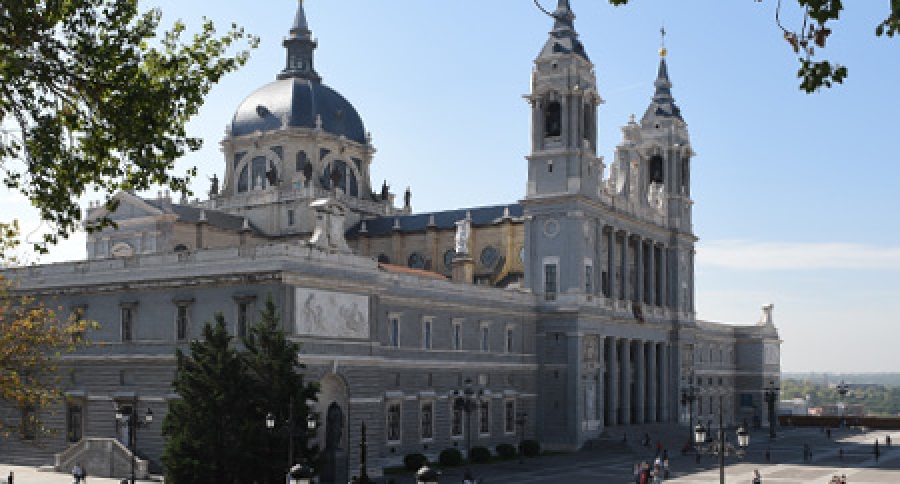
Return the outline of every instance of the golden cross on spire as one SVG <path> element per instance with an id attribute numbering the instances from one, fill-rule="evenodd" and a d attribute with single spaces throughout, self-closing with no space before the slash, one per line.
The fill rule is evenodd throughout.
<path id="1" fill-rule="evenodd" d="M 665 57 L 667 54 L 667 52 L 665 40 L 667 34 L 666 33 L 665 27 L 664 26 L 660 28 L 661 38 L 661 47 L 659 51 L 660 56 Z"/>

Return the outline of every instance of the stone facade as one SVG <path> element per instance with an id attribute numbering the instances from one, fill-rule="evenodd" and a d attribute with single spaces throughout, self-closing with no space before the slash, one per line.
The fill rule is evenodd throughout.
<path id="1" fill-rule="evenodd" d="M 575 449 L 592 439 L 636 425 L 689 422 L 681 396 L 690 388 L 698 395 L 693 415 L 706 420 L 724 404 L 727 422 L 767 422 L 762 389 L 780 377 L 778 334 L 768 305 L 758 324 L 736 325 L 696 321 L 694 297 L 694 236 L 691 221 L 690 174 L 693 151 L 685 122 L 673 99 L 665 56 L 661 56 L 652 103 L 642 118 L 628 123 L 609 167 L 597 153 L 597 110 L 601 102 L 593 66 L 578 38 L 568 1 L 560 0 L 549 39 L 534 63 L 532 90 L 526 97 L 532 108 L 532 152 L 527 158 L 528 182 L 523 201 L 503 206 L 464 208 L 432 213 L 413 213 L 409 191 L 398 209 L 389 185 L 374 189 L 368 172 L 376 152 L 352 105 L 322 83 L 312 64 L 314 45 L 301 4 L 286 44 L 287 68 L 241 104 L 222 141 L 226 165 L 222 189 L 214 179 L 207 200 L 173 202 L 164 192 L 151 199 L 120 192 L 115 214 L 93 205 L 87 219 L 110 215 L 119 228 L 89 235 L 86 261 L 23 268 L 15 272 L 22 289 L 102 324 L 93 346 L 65 358 L 66 408 L 47 421 L 67 431 L 31 441 L 8 441 L 7 454 L 47 459 L 83 438 L 128 438 L 112 416 L 115 403 L 151 409 L 160 423 L 173 396 L 174 351 L 200 336 L 203 323 L 222 311 L 236 336 L 246 331 L 269 296 L 281 311 L 283 329 L 303 346 L 298 358 L 322 390 L 316 410 L 323 415 L 336 407 L 343 435 L 337 458 L 339 478 L 359 466 L 359 425 L 368 425 L 368 461 L 373 468 L 399 464 L 406 453 L 421 452 L 433 458 L 444 448 L 515 443 L 522 437 L 539 439 L 546 448 Z M 163 446 L 158 423 L 139 432 L 138 451 L 156 465 Z M 452 408 L 468 381 L 482 405 L 468 416 Z M 528 416 L 522 429 L 515 420 L 522 411 Z"/>

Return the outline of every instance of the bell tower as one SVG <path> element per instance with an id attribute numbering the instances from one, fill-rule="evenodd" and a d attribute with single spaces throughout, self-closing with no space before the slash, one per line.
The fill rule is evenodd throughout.
<path id="1" fill-rule="evenodd" d="M 597 108 L 602 102 L 597 90 L 594 68 L 574 28 L 574 15 L 567 0 L 559 0 L 556 10 L 550 14 L 554 20 L 554 26 L 545 45 L 535 61 L 532 79 L 532 92 L 525 97 L 532 107 L 531 153 L 527 158 L 529 164 L 527 198 L 560 195 L 584 195 L 596 197 L 603 170 L 602 160 L 597 155 Z"/>

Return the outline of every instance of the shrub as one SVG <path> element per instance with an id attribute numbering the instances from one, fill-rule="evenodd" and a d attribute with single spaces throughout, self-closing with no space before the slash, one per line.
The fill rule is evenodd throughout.
<path id="1" fill-rule="evenodd" d="M 462 463 L 463 459 L 462 453 L 456 448 L 447 448 L 442 451 L 439 455 L 439 464 L 444 467 L 452 467 L 460 465 Z"/>
<path id="2" fill-rule="evenodd" d="M 517 453 L 515 446 L 507 443 L 503 443 L 496 446 L 495 450 L 498 457 L 505 460 L 512 459 L 516 457 Z"/>
<path id="3" fill-rule="evenodd" d="M 522 452 L 524 456 L 530 457 L 534 457 L 540 455 L 541 447 L 539 442 L 535 440 L 524 440 L 522 443 Z"/>
<path id="4" fill-rule="evenodd" d="M 491 457 L 491 453 L 489 449 L 485 447 L 479 446 L 475 446 L 471 450 L 470 460 L 475 463 L 484 463 L 489 461 Z"/>
<path id="5" fill-rule="evenodd" d="M 405 468 L 410 471 L 416 471 L 424 465 L 427 461 L 427 457 L 420 453 L 412 453 L 405 455 L 403 460 Z"/>

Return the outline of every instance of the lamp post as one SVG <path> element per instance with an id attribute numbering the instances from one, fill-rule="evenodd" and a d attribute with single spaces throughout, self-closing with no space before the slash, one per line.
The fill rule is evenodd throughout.
<path id="1" fill-rule="evenodd" d="M 770 438 L 775 440 L 776 436 L 776 405 L 778 392 L 780 388 L 776 386 L 773 379 L 765 390 L 764 395 L 765 401 L 768 405 Z"/>
<path id="2" fill-rule="evenodd" d="M 136 479 L 135 470 L 135 459 L 137 435 L 137 429 L 143 428 L 152 424 L 153 417 L 152 410 L 148 408 L 143 420 L 138 418 L 136 410 L 136 405 L 129 407 L 117 406 L 115 416 L 116 420 L 123 426 L 128 429 L 129 441 L 129 448 L 131 455 L 131 484 L 135 484 Z"/>
<path id="3" fill-rule="evenodd" d="M 682 405 L 688 411 L 689 427 L 688 425 L 689 435 L 688 443 L 693 440 L 693 435 L 690 433 L 693 432 L 693 407 L 694 403 L 697 398 L 693 384 L 693 373 L 689 377 L 688 387 L 682 390 L 682 397 L 681 401 Z"/>
<path id="4" fill-rule="evenodd" d="M 360 476 L 356 482 L 358 484 L 374 484 L 367 474 L 367 442 L 365 421 L 361 422 L 360 445 L 359 443 L 360 451 Z"/>
<path id="5" fill-rule="evenodd" d="M 455 410 L 460 410 L 464 412 L 466 417 L 466 458 L 470 460 L 471 444 L 471 414 L 478 406 L 478 400 L 476 396 L 476 392 L 472 386 L 472 380 L 469 378 L 465 378 L 465 388 L 461 391 L 458 390 L 454 391 L 455 397 L 453 404 Z"/>
<path id="6" fill-rule="evenodd" d="M 289 406 L 288 417 L 286 421 L 286 429 L 288 437 L 287 474 L 291 475 L 295 466 L 294 463 L 294 433 L 296 425 L 293 409 L 294 409 L 294 399 L 292 395 L 289 400 Z M 303 429 L 303 433 L 304 441 L 306 441 L 307 432 L 314 432 L 317 426 L 317 422 L 314 414 L 310 411 L 307 416 L 306 425 Z M 271 431 L 275 429 L 277 423 L 275 415 L 271 412 L 266 415 L 265 424 L 267 429 Z"/>
<path id="7" fill-rule="evenodd" d="M 841 427 L 845 426 L 846 409 L 846 405 L 845 398 L 849 390 L 848 385 L 842 380 L 837 386 L 837 391 L 840 396 L 840 400 L 839 404 L 840 414 Z"/>
<path id="8" fill-rule="evenodd" d="M 707 429 L 703 426 L 702 422 L 699 421 L 694 431 L 694 437 L 698 455 L 702 454 L 715 455 L 719 457 L 720 477 L 720 484 L 725 484 L 725 458 L 727 454 L 732 454 L 742 458 L 746 449 L 749 445 L 749 433 L 745 427 L 741 425 L 736 432 L 737 436 L 738 447 L 736 448 L 727 441 L 724 428 L 724 413 L 723 398 L 720 394 L 719 401 L 719 427 L 716 440 L 708 445 L 705 444 L 707 436 Z"/>
<path id="9" fill-rule="evenodd" d="M 304 463 L 296 464 L 291 468 L 289 474 L 291 484 L 310 484 L 314 473 L 312 469 Z"/>
<path id="10" fill-rule="evenodd" d="M 431 467 L 426 463 L 416 472 L 416 479 L 417 483 L 422 484 L 438 484 L 440 472 Z"/>
<path id="11" fill-rule="evenodd" d="M 515 424 L 518 426 L 520 435 L 519 446 L 519 451 L 520 463 L 524 463 L 524 451 L 525 429 L 527 421 L 527 413 L 523 411 L 520 411 L 516 413 Z"/>

